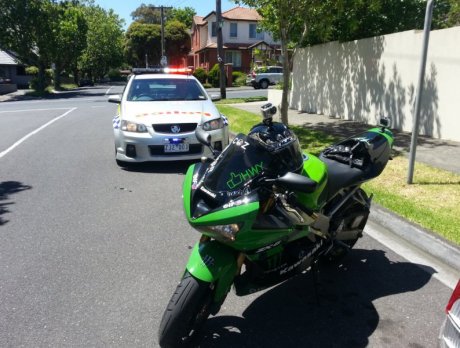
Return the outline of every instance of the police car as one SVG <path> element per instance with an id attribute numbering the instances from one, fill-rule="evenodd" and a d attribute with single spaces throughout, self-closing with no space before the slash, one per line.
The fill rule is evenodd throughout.
<path id="1" fill-rule="evenodd" d="M 151 68 L 144 69 L 133 69 L 132 74 L 122 95 L 111 95 L 107 101 L 119 104 L 117 115 L 113 120 L 113 126 L 115 141 L 115 158 L 118 165 L 124 167 L 136 162 L 190 160 L 198 159 L 204 156 L 212 156 L 209 148 L 199 143 L 195 135 L 195 130 L 199 127 L 211 134 L 211 144 L 214 149 L 220 151 L 229 144 L 229 132 L 226 119 L 219 112 L 212 101 L 220 98 L 220 96 L 210 97 L 201 84 L 191 73 L 191 69 Z"/>

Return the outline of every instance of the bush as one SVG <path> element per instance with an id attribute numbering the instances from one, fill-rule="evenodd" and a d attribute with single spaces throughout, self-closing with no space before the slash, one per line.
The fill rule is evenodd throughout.
<path id="1" fill-rule="evenodd" d="M 32 89 L 36 90 L 38 85 L 38 74 L 39 70 L 38 67 L 32 66 L 26 68 L 26 73 L 35 76 L 30 80 L 29 87 Z M 45 87 L 52 85 L 53 71 L 52 69 L 46 69 L 45 72 L 45 82 L 44 80 Z"/>
<path id="2" fill-rule="evenodd" d="M 244 72 L 237 71 L 233 71 L 232 73 L 233 83 L 234 86 L 244 86 L 246 83 L 246 74 L 242 73 Z"/>
<path id="3" fill-rule="evenodd" d="M 202 84 L 206 83 L 206 81 L 208 77 L 206 70 L 200 67 L 199 67 L 193 72 L 193 76 L 199 80 Z"/>
<path id="4" fill-rule="evenodd" d="M 38 67 L 34 66 L 29 66 L 25 68 L 26 74 L 29 75 L 38 75 L 38 71 L 39 71 Z"/>
<path id="5" fill-rule="evenodd" d="M 208 78 L 208 82 L 214 87 L 219 87 L 220 70 L 218 64 L 215 64 L 211 70 L 209 71 Z"/>

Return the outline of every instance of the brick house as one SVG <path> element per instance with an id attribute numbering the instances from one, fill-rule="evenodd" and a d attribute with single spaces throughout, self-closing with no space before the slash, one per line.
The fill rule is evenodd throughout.
<path id="1" fill-rule="evenodd" d="M 280 53 L 280 47 L 279 43 L 273 39 L 270 33 L 266 32 L 258 32 L 257 27 L 258 22 L 262 19 L 256 10 L 238 6 L 222 13 L 223 25 L 222 32 L 224 51 L 224 63 L 232 63 L 234 71 L 241 71 L 246 73 L 250 71 L 251 65 L 257 61 L 257 53 L 263 52 L 274 60 L 279 61 Z M 217 21 L 216 12 L 214 10 L 204 17 L 198 16 L 194 16 L 191 32 L 191 51 L 188 57 L 188 65 L 195 67 L 193 68 L 201 67 L 208 71 L 217 63 Z"/>

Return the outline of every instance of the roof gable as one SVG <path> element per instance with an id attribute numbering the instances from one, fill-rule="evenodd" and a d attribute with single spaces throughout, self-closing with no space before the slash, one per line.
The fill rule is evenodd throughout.
<path id="1" fill-rule="evenodd" d="M 13 54 L 10 53 L 6 51 L 4 51 L 0 49 L 0 65 L 19 65 L 20 63 Z"/>
<path id="2" fill-rule="evenodd" d="M 233 8 L 222 13 L 223 19 L 228 20 L 254 21 L 258 21 L 262 20 L 262 16 L 254 9 L 237 6 Z M 204 17 L 202 17 L 203 25 L 211 15 L 216 15 L 216 11 L 212 11 Z"/>

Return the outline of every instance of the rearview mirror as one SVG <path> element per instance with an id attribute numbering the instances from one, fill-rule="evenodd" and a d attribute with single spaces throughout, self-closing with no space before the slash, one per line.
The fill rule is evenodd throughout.
<path id="1" fill-rule="evenodd" d="M 199 127 L 197 127 L 195 131 L 195 135 L 198 141 L 202 144 L 207 146 L 211 146 L 211 134 L 208 133 L 201 128 Z"/>
<path id="2" fill-rule="evenodd" d="M 110 95 L 108 99 L 108 102 L 113 103 L 120 104 L 121 102 L 121 95 Z"/>

